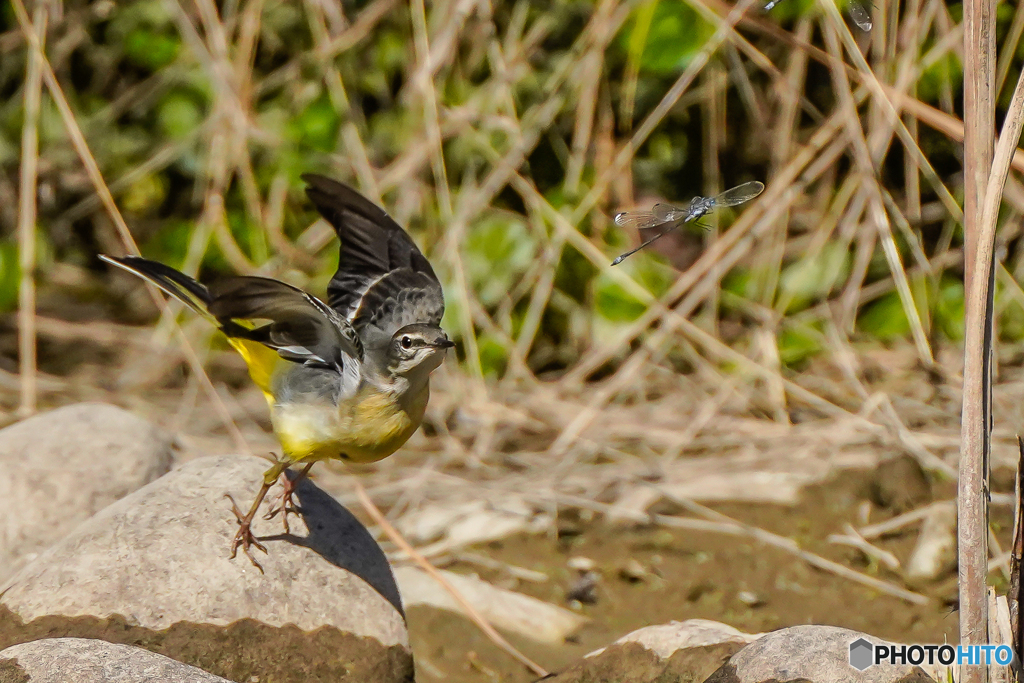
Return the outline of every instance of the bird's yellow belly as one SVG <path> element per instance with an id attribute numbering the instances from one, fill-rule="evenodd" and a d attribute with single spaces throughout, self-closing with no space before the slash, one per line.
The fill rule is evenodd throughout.
<path id="1" fill-rule="evenodd" d="M 426 388 L 404 407 L 391 395 L 367 389 L 337 406 L 323 406 L 303 403 L 286 405 L 275 404 L 272 409 L 272 420 L 275 432 L 282 445 L 285 459 L 295 462 L 312 462 L 333 458 L 362 463 L 374 462 L 392 454 L 406 442 L 420 425 L 430 391 Z"/>

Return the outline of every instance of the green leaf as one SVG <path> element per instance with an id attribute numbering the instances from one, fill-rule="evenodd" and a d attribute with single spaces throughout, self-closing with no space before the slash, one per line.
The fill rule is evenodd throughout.
<path id="1" fill-rule="evenodd" d="M 779 285 L 779 299 L 787 299 L 786 313 L 802 310 L 813 301 L 826 297 L 834 287 L 845 280 L 848 274 L 851 260 L 848 250 L 843 244 L 833 241 L 826 243 L 818 255 L 805 257 L 785 267 L 781 275 Z"/>
<path id="2" fill-rule="evenodd" d="M 739 298 L 753 300 L 757 295 L 756 282 L 753 274 L 750 269 L 743 266 L 737 266 L 728 272 L 722 280 L 721 286 L 724 291 L 735 295 Z"/>
<path id="3" fill-rule="evenodd" d="M 321 152 L 331 152 L 336 148 L 340 121 L 336 111 L 325 92 L 310 104 L 295 118 L 290 127 L 293 141 L 308 145 Z"/>
<path id="4" fill-rule="evenodd" d="M 18 246 L 16 242 L 7 240 L 0 240 L 0 311 L 7 312 L 17 308 L 20 277 L 21 273 L 19 261 Z"/>
<path id="5" fill-rule="evenodd" d="M 788 367 L 798 366 L 822 350 L 821 333 L 806 324 L 784 328 L 779 334 L 777 343 L 781 362 Z"/>
<path id="6" fill-rule="evenodd" d="M 129 33 L 124 43 L 124 53 L 128 60 L 138 66 L 146 68 L 152 71 L 156 71 L 168 65 L 176 59 L 181 46 L 180 42 L 176 36 L 162 34 L 146 28 L 139 28 Z"/>
<path id="7" fill-rule="evenodd" d="M 179 140 L 187 137 L 196 131 L 201 124 L 204 116 L 201 107 L 194 97 L 183 91 L 177 90 L 169 93 L 161 100 L 157 113 L 157 122 L 161 132 L 165 136 L 172 139 Z"/>
<path id="8" fill-rule="evenodd" d="M 867 306 L 858 317 L 857 325 L 860 330 L 870 336 L 884 341 L 908 336 L 911 329 L 901 301 L 897 293 L 893 291 L 888 293 Z"/>
<path id="9" fill-rule="evenodd" d="M 599 315 L 607 320 L 615 322 L 631 322 L 642 316 L 647 306 L 640 302 L 621 285 L 602 272 L 594 282 L 594 294 L 595 310 Z"/>
<path id="10" fill-rule="evenodd" d="M 182 220 L 169 220 L 162 223 L 160 227 L 140 248 L 143 255 L 148 258 L 168 263 L 177 268 L 184 262 L 188 249 L 189 241 L 195 228 L 193 222 Z"/>
<path id="11" fill-rule="evenodd" d="M 487 215 L 473 225 L 465 241 L 464 251 L 465 255 L 464 262 L 468 277 L 482 304 L 487 308 L 496 305 L 508 294 L 532 263 L 537 252 L 536 242 L 521 216 L 506 212 L 495 212 Z"/>
<path id="12" fill-rule="evenodd" d="M 647 310 L 647 304 L 636 297 L 614 279 L 610 271 L 604 270 L 595 279 L 593 297 L 595 313 L 609 322 L 623 323 L 633 322 Z M 659 297 L 667 292 L 673 280 L 672 270 L 656 257 L 638 254 L 615 267 L 629 274 L 655 297 Z"/>
<path id="13" fill-rule="evenodd" d="M 934 308 L 934 323 L 949 340 L 961 340 L 964 336 L 965 309 L 964 298 L 964 287 L 962 281 L 951 278 L 944 278 L 940 286 L 938 299 Z"/>
<path id="14" fill-rule="evenodd" d="M 508 363 L 509 351 L 502 342 L 489 333 L 478 334 L 477 342 L 482 369 L 486 376 L 499 377 L 505 372 Z"/>
<path id="15" fill-rule="evenodd" d="M 918 96 L 921 101 L 932 102 L 937 100 L 944 89 L 949 88 L 955 93 L 960 89 L 963 81 L 963 70 L 960 60 L 953 52 L 946 52 L 923 71 L 917 81 Z"/>
<path id="16" fill-rule="evenodd" d="M 641 70 L 656 75 L 672 75 L 685 68 L 699 52 L 714 30 L 690 5 L 682 0 L 649 0 L 635 11 L 625 30 L 619 34 L 619 47 L 628 54 L 636 54 L 640 44 L 644 45 L 639 60 Z M 653 10 L 648 6 L 653 3 Z"/>
<path id="17" fill-rule="evenodd" d="M 142 213 L 157 207 L 164 201 L 167 191 L 166 182 L 160 174 L 147 174 L 134 181 L 126 190 L 121 199 L 122 206 L 127 210 L 134 213 Z"/>

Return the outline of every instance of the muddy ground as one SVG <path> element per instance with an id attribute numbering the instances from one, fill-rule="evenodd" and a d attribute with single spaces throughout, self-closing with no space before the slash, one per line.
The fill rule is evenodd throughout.
<path id="1" fill-rule="evenodd" d="M 934 599 L 925 607 L 879 593 L 810 566 L 787 552 L 754 542 L 711 533 L 649 527 L 613 527 L 596 521 L 561 520 L 557 537 L 521 535 L 473 549 L 492 558 L 547 574 L 551 580 L 541 583 L 510 579 L 508 572 L 484 570 L 467 564 L 452 567 L 558 604 L 572 605 L 592 621 L 572 641 L 548 648 L 513 636 L 510 641 L 537 662 L 554 672 L 565 668 L 578 658 L 635 629 L 648 625 L 692 618 L 719 620 L 746 632 L 760 632 L 800 624 L 833 624 L 901 642 L 958 643 L 955 570 L 951 567 L 941 579 L 915 589 Z M 870 505 L 870 522 L 884 521 L 908 506 L 953 497 L 955 486 L 950 482 L 928 482 L 912 468 L 903 471 L 847 472 L 826 483 L 808 488 L 797 506 L 723 504 L 710 506 L 736 519 L 797 540 L 803 548 L 856 569 L 900 583 L 898 575 L 868 563 L 859 551 L 827 543 L 827 537 L 861 521 L 864 507 Z M 494 646 L 468 621 L 436 609 L 414 608 L 409 611 L 409 623 L 419 680 L 462 683 L 531 681 L 537 678 Z M 568 565 L 573 556 L 593 559 L 601 575 L 592 604 L 569 603 L 566 596 L 580 574 Z M 905 562 L 916 541 L 918 528 L 915 524 L 876 543 Z M 1009 541 L 1009 509 L 994 507 L 993 518 L 1000 544 Z M 996 474 L 996 490 L 1009 485 L 1008 473 Z M 658 512 L 682 513 L 669 504 L 660 504 Z M 632 575 L 637 564 L 649 574 L 640 578 Z"/>

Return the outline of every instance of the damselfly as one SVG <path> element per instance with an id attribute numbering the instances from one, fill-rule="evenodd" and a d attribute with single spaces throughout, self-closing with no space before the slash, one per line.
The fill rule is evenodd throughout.
<path id="1" fill-rule="evenodd" d="M 715 208 L 736 206 L 757 197 L 764 189 L 764 184 L 758 181 L 751 181 L 732 188 L 718 195 L 711 197 L 694 197 L 686 209 L 663 203 L 655 204 L 651 211 L 621 212 L 615 215 L 614 222 L 621 227 L 629 226 L 639 229 L 647 229 L 669 224 L 669 227 L 638 247 L 617 257 L 611 265 L 617 265 L 626 258 L 647 246 L 682 224 L 696 220 L 712 212 Z"/>
<path id="2" fill-rule="evenodd" d="M 856 25 L 864 31 L 871 31 L 873 26 L 869 11 L 860 0 L 851 0 L 847 8 L 851 17 Z M 769 0 L 764 6 L 764 10 L 768 11 L 775 7 L 782 0 Z"/>

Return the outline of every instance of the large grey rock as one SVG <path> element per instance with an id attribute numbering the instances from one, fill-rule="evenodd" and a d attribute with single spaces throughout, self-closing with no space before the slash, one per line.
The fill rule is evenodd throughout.
<path id="1" fill-rule="evenodd" d="M 888 642 L 856 631 L 831 626 L 805 625 L 783 629 L 766 634 L 745 647 L 734 655 L 704 683 L 760 683 L 768 681 L 810 683 L 934 683 L 935 679 L 927 675 L 921 668 L 909 665 L 899 666 L 888 664 L 871 665 L 861 672 L 850 664 L 850 645 L 862 639 L 876 645 Z"/>
<path id="2" fill-rule="evenodd" d="M 632 683 L 700 683 L 734 654 L 759 636 L 743 633 L 727 625 L 708 620 L 693 619 L 684 621 L 645 627 L 629 633 L 608 646 L 590 653 L 576 664 L 553 678 L 552 683 L 591 683 L 599 681 L 628 681 Z"/>
<path id="3" fill-rule="evenodd" d="M 4 505 L 3 521 L 0 527 L 0 582 L 94 513 L 166 473 L 172 464 L 172 438 L 151 424 L 115 406 L 98 403 L 81 403 L 42 413 L 0 430 L 0 498 Z"/>
<path id="4" fill-rule="evenodd" d="M 316 681 L 410 681 L 413 667 L 399 594 L 386 558 L 369 533 L 348 511 L 307 479 L 298 486 L 297 497 L 304 519 L 291 521 L 292 535 L 284 535 L 280 521 L 257 518 L 253 529 L 269 549 L 269 556 L 257 553 L 266 573 L 261 575 L 242 554 L 229 560 L 229 546 L 237 527 L 225 494 L 229 493 L 246 507 L 260 486 L 267 462 L 253 457 L 212 457 L 194 460 L 101 511 L 16 574 L 0 592 L 0 647 L 44 636 L 81 636 L 137 644 L 233 680 Z"/>
<path id="5" fill-rule="evenodd" d="M 199 669 L 138 647 L 111 643 L 100 640 L 75 638 L 55 638 L 35 641 L 10 647 L 0 652 L 0 683 L 231 683 L 226 679 L 208 673 Z"/>

